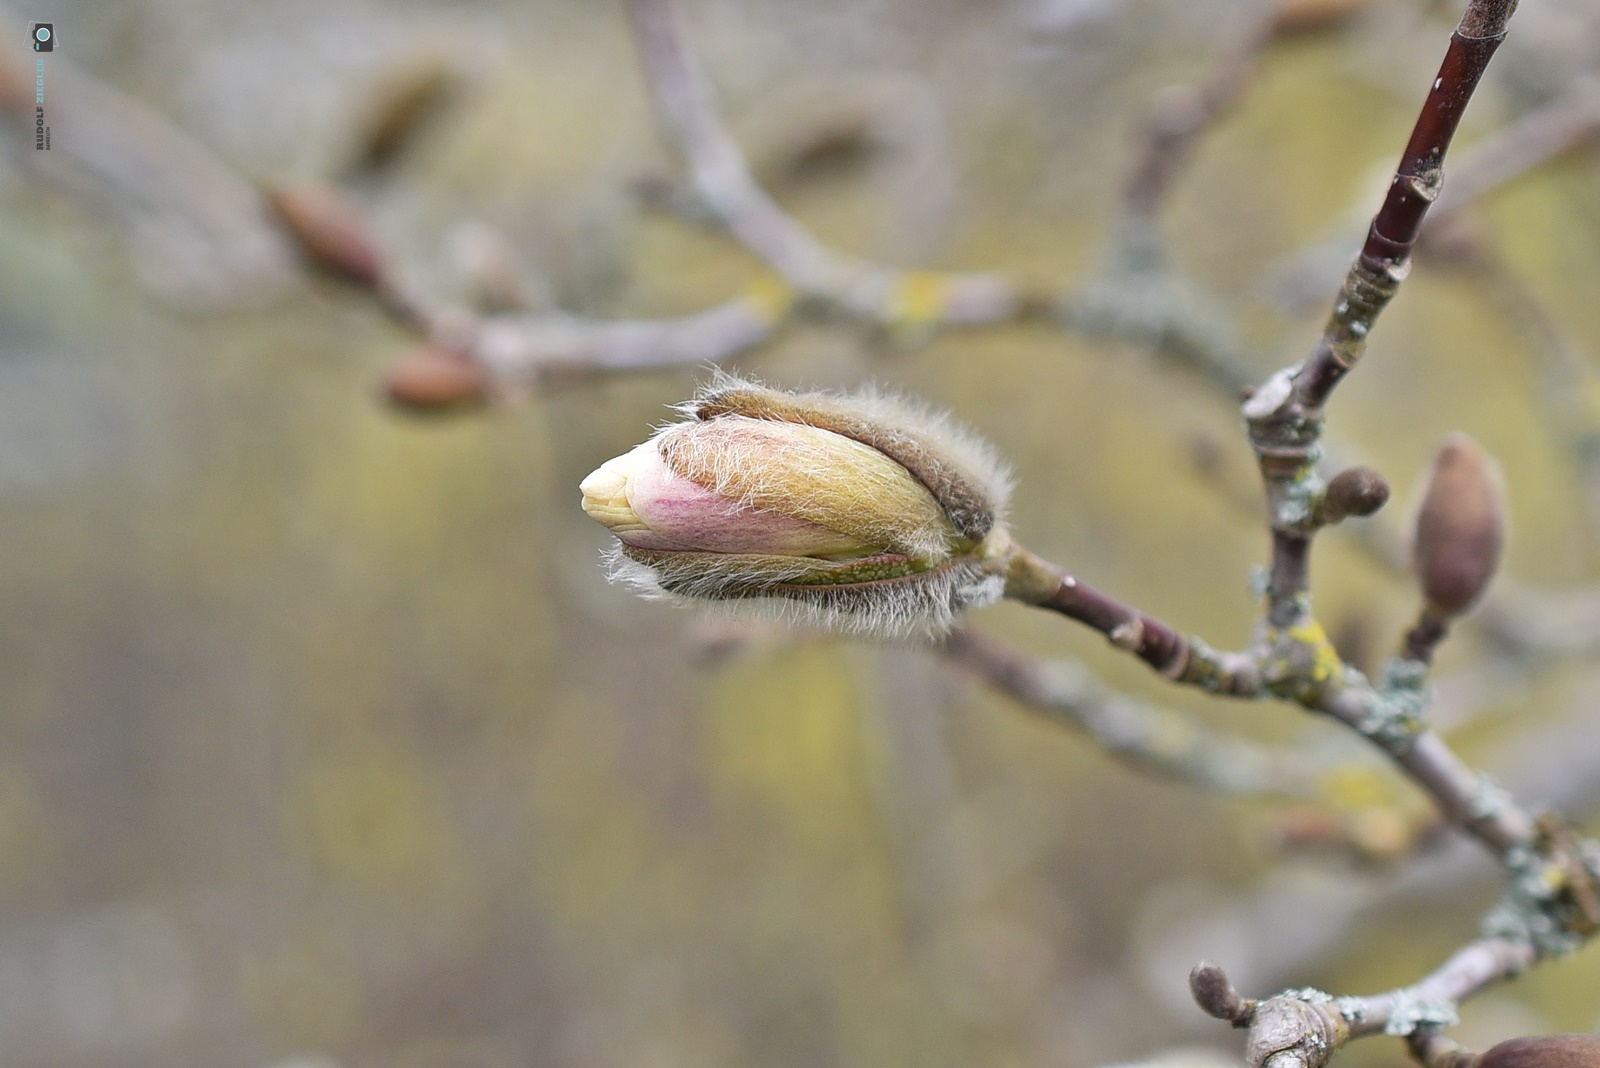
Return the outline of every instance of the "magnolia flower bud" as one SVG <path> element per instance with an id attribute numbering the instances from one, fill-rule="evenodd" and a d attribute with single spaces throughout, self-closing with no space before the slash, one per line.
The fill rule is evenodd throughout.
<path id="1" fill-rule="evenodd" d="M 1520 1037 L 1505 1041 L 1487 1050 L 1480 1059 L 1478 1068 L 1600 1068 L 1600 1034 L 1555 1034 L 1549 1035 Z"/>
<path id="2" fill-rule="evenodd" d="M 383 270 L 383 254 L 370 232 L 359 206 L 334 187 L 309 182 L 276 184 L 266 191 L 267 202 L 295 240 L 304 256 L 313 264 L 360 286 L 370 287 L 377 284 Z"/>
<path id="3" fill-rule="evenodd" d="M 581 485 L 584 510 L 618 536 L 613 574 L 648 594 L 741 607 L 773 607 L 792 621 L 854 633 L 891 637 L 944 632 L 962 608 L 995 602 L 1003 591 L 1002 573 L 1010 544 L 1000 518 L 1008 486 L 1006 473 L 987 448 L 942 419 L 885 397 L 788 394 L 730 378 L 721 378 L 682 410 L 690 419 L 663 428 L 650 441 L 596 469 Z"/>
<path id="4" fill-rule="evenodd" d="M 1460 615 L 1478 599 L 1496 570 L 1504 538 L 1504 516 L 1498 471 L 1493 461 L 1465 434 L 1450 435 L 1436 456 L 1416 523 L 1413 551 L 1414 568 L 1430 613 L 1444 620 Z"/>
<path id="5" fill-rule="evenodd" d="M 439 412 L 457 410 L 483 402 L 488 388 L 486 375 L 482 367 L 464 356 L 425 344 L 407 354 L 390 366 L 385 376 L 383 388 L 390 401 L 403 408 L 419 412 Z"/>

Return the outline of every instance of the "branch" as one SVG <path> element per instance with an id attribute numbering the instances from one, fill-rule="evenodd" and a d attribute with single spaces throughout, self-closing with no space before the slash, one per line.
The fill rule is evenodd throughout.
<path id="1" fill-rule="evenodd" d="M 1396 677 L 1381 689 L 1341 662 L 1320 627 L 1307 618 L 1283 629 L 1269 625 L 1249 653 L 1219 652 L 1197 638 L 1183 636 L 1172 627 L 1085 584 L 1065 570 L 1019 547 L 1014 551 L 1006 596 L 1071 617 L 1104 634 L 1113 645 L 1130 653 L 1170 680 L 1238 697 L 1278 696 L 1338 720 L 1383 749 L 1417 786 L 1424 790 L 1451 823 L 1479 840 L 1497 856 L 1533 840 L 1534 818 L 1465 764 L 1422 721 L 1423 694 L 1420 677 Z"/>
<path id="2" fill-rule="evenodd" d="M 1211 129 L 1234 107 L 1248 85 L 1263 51 L 1284 32 L 1281 9 L 1274 7 L 1199 84 L 1169 88 L 1151 109 L 1139 134 L 1139 151 L 1123 190 L 1123 209 L 1127 216 L 1152 219 L 1166 198 L 1174 182 L 1187 165 L 1200 138 Z"/>
<path id="3" fill-rule="evenodd" d="M 780 287 L 756 284 L 745 294 L 701 312 L 672 318 L 603 322 L 562 315 L 485 317 L 469 334 L 465 346 L 470 355 L 500 382 L 533 385 L 548 377 L 575 377 L 721 362 L 767 339 L 787 317 L 789 305 Z"/>
<path id="4" fill-rule="evenodd" d="M 417 410 L 450 409 L 486 401 L 512 402 L 535 390 L 601 376 L 722 362 L 770 338 L 786 317 L 786 308 L 776 305 L 768 289 L 756 285 L 747 294 L 698 313 L 663 319 L 599 321 L 561 314 L 474 316 L 459 309 L 425 317 L 419 331 L 429 342 L 393 363 L 388 371 L 385 388 L 392 401 Z"/>
<path id="5" fill-rule="evenodd" d="M 401 327 L 425 342 L 424 346 L 393 365 L 386 385 L 392 400 L 415 408 L 441 409 L 488 399 L 511 399 L 552 381 L 723 361 L 767 339 L 791 315 L 794 294 L 780 280 L 757 279 L 739 296 L 701 312 L 661 319 L 598 321 L 556 312 L 481 314 L 469 308 L 437 302 L 409 285 L 391 254 L 373 234 L 359 207 L 330 186 L 294 183 L 269 188 L 267 199 L 310 263 L 350 284 Z"/>
<path id="6" fill-rule="evenodd" d="M 0 129 L 25 173 L 57 192 L 66 192 L 87 202 L 96 213 L 131 231 L 130 251 L 142 283 L 168 301 L 188 307 L 211 307 L 280 293 L 294 276 L 294 252 L 268 217 L 254 185 L 156 110 L 80 70 L 57 54 L 50 60 L 50 120 L 61 131 L 48 152 L 35 151 L 32 61 L 8 43 L 25 39 L 7 18 L 0 21 Z"/>
<path id="7" fill-rule="evenodd" d="M 716 117 L 706 78 L 684 40 L 674 0 L 632 0 L 629 10 L 660 122 L 686 161 L 696 192 L 723 227 L 801 293 L 865 319 L 888 324 L 979 324 L 1009 320 L 1041 302 L 1007 278 L 996 274 L 894 272 L 827 248 L 787 215 L 756 182 L 736 142 Z"/>
<path id="8" fill-rule="evenodd" d="M 1114 757 L 1135 768 L 1228 795 L 1306 798 L 1313 795 L 1312 785 L 1327 763 L 1295 750 L 1263 746 L 1212 731 L 1175 712 L 1146 705 L 1109 690 L 1078 663 L 1037 661 L 967 629 L 956 629 L 937 646 L 942 656 L 1028 707 L 1083 732 Z"/>
<path id="9" fill-rule="evenodd" d="M 1350 1039 L 1379 1034 L 1407 1036 L 1456 1023 L 1458 1003 L 1485 987 L 1523 971 L 1538 959 L 1536 950 L 1527 941 L 1490 936 L 1469 943 L 1418 983 L 1377 995 L 1338 998 L 1314 989 L 1292 990 L 1258 1002 L 1241 997 L 1219 965 L 1204 961 L 1191 972 L 1190 983 L 1195 1002 L 1207 1013 L 1247 1030 L 1246 1065 L 1250 1068 L 1319 1068 Z"/>
<path id="10" fill-rule="evenodd" d="M 1259 696 L 1263 690 L 1257 659 L 1248 654 L 1218 652 L 1197 638 L 1182 636 L 1172 627 L 1087 585 L 1058 565 L 1048 562 L 1019 546 L 1013 549 L 1006 587 L 1006 597 L 1063 614 L 1102 633 L 1116 647 L 1134 655 L 1168 679 L 1235 696 Z"/>
<path id="11" fill-rule="evenodd" d="M 1595 144 L 1600 137 L 1600 83 L 1591 78 L 1579 83 L 1575 88 L 1519 118 L 1516 122 L 1471 146 L 1451 172 L 1451 182 L 1438 196 L 1424 234 L 1490 193 L 1530 171 L 1573 150 Z"/>
<path id="12" fill-rule="evenodd" d="M 1439 74 L 1420 113 L 1382 207 L 1372 221 L 1365 244 L 1353 264 L 1319 343 L 1303 364 L 1274 374 L 1244 405 L 1251 441 L 1266 483 L 1273 544 L 1268 613 L 1271 625 L 1287 628 L 1309 618 L 1309 556 L 1315 501 L 1323 486 L 1315 473 L 1325 405 L 1334 389 L 1363 354 L 1371 327 L 1409 272 L 1410 253 L 1428 209 L 1442 186 L 1445 153 L 1473 92 L 1504 33 L 1515 0 L 1472 0 L 1452 38 Z"/>
<path id="13" fill-rule="evenodd" d="M 1452 165 L 1450 183 L 1442 189 L 1422 228 L 1417 249 L 1450 243 L 1457 228 L 1446 224 L 1459 221 L 1467 208 L 1511 182 L 1569 152 L 1595 144 L 1600 130 L 1600 93 L 1593 80 L 1586 80 L 1570 91 L 1538 108 L 1466 149 Z M 1289 256 L 1270 270 L 1264 287 L 1283 311 L 1296 314 L 1308 311 L 1325 300 L 1324 279 L 1329 272 L 1344 267 L 1347 241 L 1358 235 L 1341 226 L 1339 232 Z"/>

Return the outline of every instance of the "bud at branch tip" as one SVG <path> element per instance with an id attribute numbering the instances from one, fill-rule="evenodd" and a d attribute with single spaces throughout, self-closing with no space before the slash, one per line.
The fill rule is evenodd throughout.
<path id="1" fill-rule="evenodd" d="M 1463 614 L 1478 600 L 1497 568 L 1505 537 L 1505 517 L 1498 466 L 1467 436 L 1458 433 L 1449 437 L 1436 455 L 1416 521 L 1413 548 L 1413 565 L 1428 611 L 1443 621 Z"/>
<path id="2" fill-rule="evenodd" d="M 584 510 L 618 537 L 611 559 L 614 576 L 652 597 L 776 615 L 792 623 L 875 637 L 927 636 L 946 632 L 962 609 L 991 603 L 1000 598 L 1012 546 L 1002 519 L 1010 478 L 989 447 L 937 414 L 882 394 L 787 393 L 720 374 L 706 390 L 679 409 L 688 418 L 661 428 L 652 439 L 595 470 L 581 485 Z"/>

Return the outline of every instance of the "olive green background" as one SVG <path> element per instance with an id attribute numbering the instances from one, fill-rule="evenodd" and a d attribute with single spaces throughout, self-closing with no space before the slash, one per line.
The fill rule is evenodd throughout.
<path id="1" fill-rule="evenodd" d="M 1186 1006 L 1171 932 L 1245 898 L 1280 858 L 1266 843 L 1277 810 L 1146 779 L 915 651 L 769 636 L 717 657 L 694 619 L 607 586 L 597 559 L 608 539 L 576 507 L 582 475 L 633 445 L 704 377 L 695 369 L 601 381 L 476 417 L 419 421 L 384 407 L 375 383 L 408 341 L 351 292 L 319 279 L 199 315 L 157 300 L 138 283 L 142 244 L 92 198 L 40 187 L 9 164 L 0 176 L 0 1061 L 62 1066 L 1091 1066 L 1193 1045 L 1234 1052 L 1236 1037 Z M 758 266 L 724 237 L 639 205 L 632 183 L 672 165 L 655 131 L 618 3 L 140 3 L 11 4 L 9 25 L 53 16 L 65 58 L 148 102 L 251 178 L 328 175 L 349 152 L 376 84 L 434 62 L 458 72 L 448 103 L 390 170 L 353 188 L 412 272 L 440 287 L 443 234 L 469 216 L 505 231 L 562 308 L 599 317 L 688 313 L 738 293 Z M 690 3 L 690 27 L 730 118 L 782 202 L 826 241 L 884 262 L 1088 279 L 1109 237 L 1131 129 L 1157 89 L 1201 76 L 1251 21 L 1251 5 L 1051 0 Z M 807 322 L 736 363 L 781 386 L 885 382 L 958 413 L 1015 463 L 1017 536 L 1092 582 L 1224 647 L 1247 640 L 1265 532 L 1189 472 L 1194 436 L 1220 441 L 1226 468 L 1248 485 L 1249 461 L 1231 398 L 1161 358 L 1035 325 L 952 332 L 913 348 L 846 324 Z M 1237 314 L 1262 375 L 1306 350 L 1323 311 L 1283 317 L 1260 298 L 1273 265 L 1332 234 L 1352 248 L 1442 53 L 1452 15 L 1396 1 L 1343 31 L 1275 47 L 1239 110 L 1202 145 L 1166 216 L 1176 261 Z M 1572 459 L 1544 428 L 1540 363 L 1470 279 L 1423 263 L 1375 332 L 1369 357 L 1334 402 L 1330 433 L 1377 463 L 1396 485 L 1398 516 L 1442 436 L 1465 428 L 1504 464 L 1512 515 L 1507 571 L 1535 586 L 1593 582 L 1600 557 Z M 1600 347 L 1600 190 L 1594 158 L 1574 155 L 1496 194 L 1474 217 L 1588 357 Z M 1279 981 L 1363 993 L 1410 981 L 1469 936 L 1494 887 L 1486 859 L 1456 885 L 1372 913 Z M 1234 705 L 1169 691 L 1072 624 L 1009 604 L 978 613 L 973 625 L 1041 655 L 1082 658 L 1117 685 L 1259 739 L 1320 744 L 1336 731 L 1278 705 Z M 1467 1039 L 1596 1026 L 1600 959 L 1591 952 L 1469 1005 Z M 1465 145 L 1534 104 L 1585 60 L 1546 4 L 1525 2 L 1529 44 L 1508 50 L 1461 134 Z M 1315 561 L 1318 611 L 1330 626 L 1361 620 L 1381 656 L 1414 611 L 1412 592 L 1333 534 Z M 1488 763 L 1524 732 L 1571 716 L 1593 690 L 1581 666 L 1558 666 L 1462 739 L 1469 757 Z M 878 146 L 780 168 L 795 119 L 866 98 L 889 101 Z M 1391 880 L 1327 858 L 1296 861 L 1278 907 L 1319 886 Z M 1397 1063 L 1402 1049 L 1382 1039 L 1346 1053 L 1343 1064 Z M 1486 655 L 1466 631 L 1442 657 L 1445 672 Z M 1250 936 L 1235 929 L 1202 949 L 1228 965 Z"/>

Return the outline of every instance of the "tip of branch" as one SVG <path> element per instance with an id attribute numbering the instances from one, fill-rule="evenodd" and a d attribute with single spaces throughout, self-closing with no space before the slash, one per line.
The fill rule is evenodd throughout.
<path id="1" fill-rule="evenodd" d="M 1240 1026 L 1248 1022 L 1254 1007 L 1253 1003 L 1242 997 L 1233 985 L 1222 967 L 1214 962 L 1202 961 L 1195 966 L 1190 974 L 1189 981 L 1191 993 L 1198 1006 L 1208 1015 Z"/>

